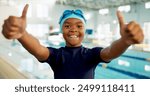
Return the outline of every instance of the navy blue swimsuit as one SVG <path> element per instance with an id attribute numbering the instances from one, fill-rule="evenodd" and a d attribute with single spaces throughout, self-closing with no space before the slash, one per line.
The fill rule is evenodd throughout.
<path id="1" fill-rule="evenodd" d="M 92 79 L 94 78 L 94 74 L 96 66 L 101 62 L 105 62 L 100 58 L 100 52 L 102 48 L 100 47 L 95 47 L 91 49 L 81 46 L 79 47 L 62 47 L 58 49 L 50 47 L 48 47 L 51 53 L 47 60 L 42 62 L 47 62 L 51 67 L 54 72 L 54 78 L 57 79 Z"/>

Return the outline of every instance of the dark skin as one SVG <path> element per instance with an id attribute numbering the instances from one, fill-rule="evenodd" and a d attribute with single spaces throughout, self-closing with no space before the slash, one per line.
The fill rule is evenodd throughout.
<path id="1" fill-rule="evenodd" d="M 37 39 L 31 35 L 26 31 L 26 16 L 28 7 L 28 3 L 24 8 L 22 14 L 22 16 L 18 17 L 14 16 L 10 16 L 9 18 L 4 21 L 2 33 L 7 39 L 16 39 L 22 44 L 24 48 L 33 55 L 39 60 L 42 61 L 47 59 L 51 53 L 46 47 L 41 45 Z M 109 61 L 121 55 L 130 45 L 135 44 L 140 44 L 143 40 L 144 38 L 143 31 L 139 24 L 134 21 L 132 21 L 127 24 L 126 25 L 122 14 L 120 13 L 122 12 L 117 11 L 117 15 L 120 27 L 120 30 L 121 38 L 115 41 L 109 46 L 103 49 L 102 50 L 99 54 L 100 54 L 100 58 L 101 58 L 105 61 Z M 79 19 L 71 18 L 69 19 L 67 19 L 63 25 L 62 29 L 63 33 L 63 36 L 66 42 L 66 46 L 71 47 L 76 47 L 81 46 L 81 43 L 84 37 L 85 27 L 83 23 Z"/>
<path id="2" fill-rule="evenodd" d="M 63 32 L 63 36 L 66 42 L 66 46 L 71 47 L 76 47 L 81 46 L 82 40 L 83 42 L 84 35 L 85 31 L 84 33 L 85 30 L 84 25 L 81 21 L 81 20 L 73 18 L 69 18 L 71 19 L 67 19 L 64 23 L 62 28 Z"/>

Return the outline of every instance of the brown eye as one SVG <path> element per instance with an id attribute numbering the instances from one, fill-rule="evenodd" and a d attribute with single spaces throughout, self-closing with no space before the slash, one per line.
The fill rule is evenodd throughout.
<path id="1" fill-rule="evenodd" d="M 82 28 L 84 26 L 80 25 L 77 25 L 78 28 Z"/>
<path id="2" fill-rule="evenodd" d="M 70 29 L 70 25 L 65 25 L 64 27 L 68 29 L 69 27 Z"/>

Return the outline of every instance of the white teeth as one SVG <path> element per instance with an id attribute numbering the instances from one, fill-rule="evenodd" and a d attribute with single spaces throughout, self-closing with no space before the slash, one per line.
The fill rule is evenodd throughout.
<path id="1" fill-rule="evenodd" d="M 68 37 L 72 38 L 77 38 L 77 36 L 75 35 L 72 35 Z"/>

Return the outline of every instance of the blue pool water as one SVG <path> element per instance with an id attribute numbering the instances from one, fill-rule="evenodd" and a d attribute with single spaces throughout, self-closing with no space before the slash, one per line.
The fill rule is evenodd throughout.
<path id="1" fill-rule="evenodd" d="M 107 68 L 103 68 L 102 66 L 97 66 L 95 73 L 95 78 L 103 78 L 120 79 L 131 79 L 135 78 L 140 79 L 150 79 L 150 61 L 145 60 L 150 57 L 150 53 L 143 52 L 132 50 L 127 50 L 124 54 L 116 59 L 112 60 L 107 66 Z"/>

